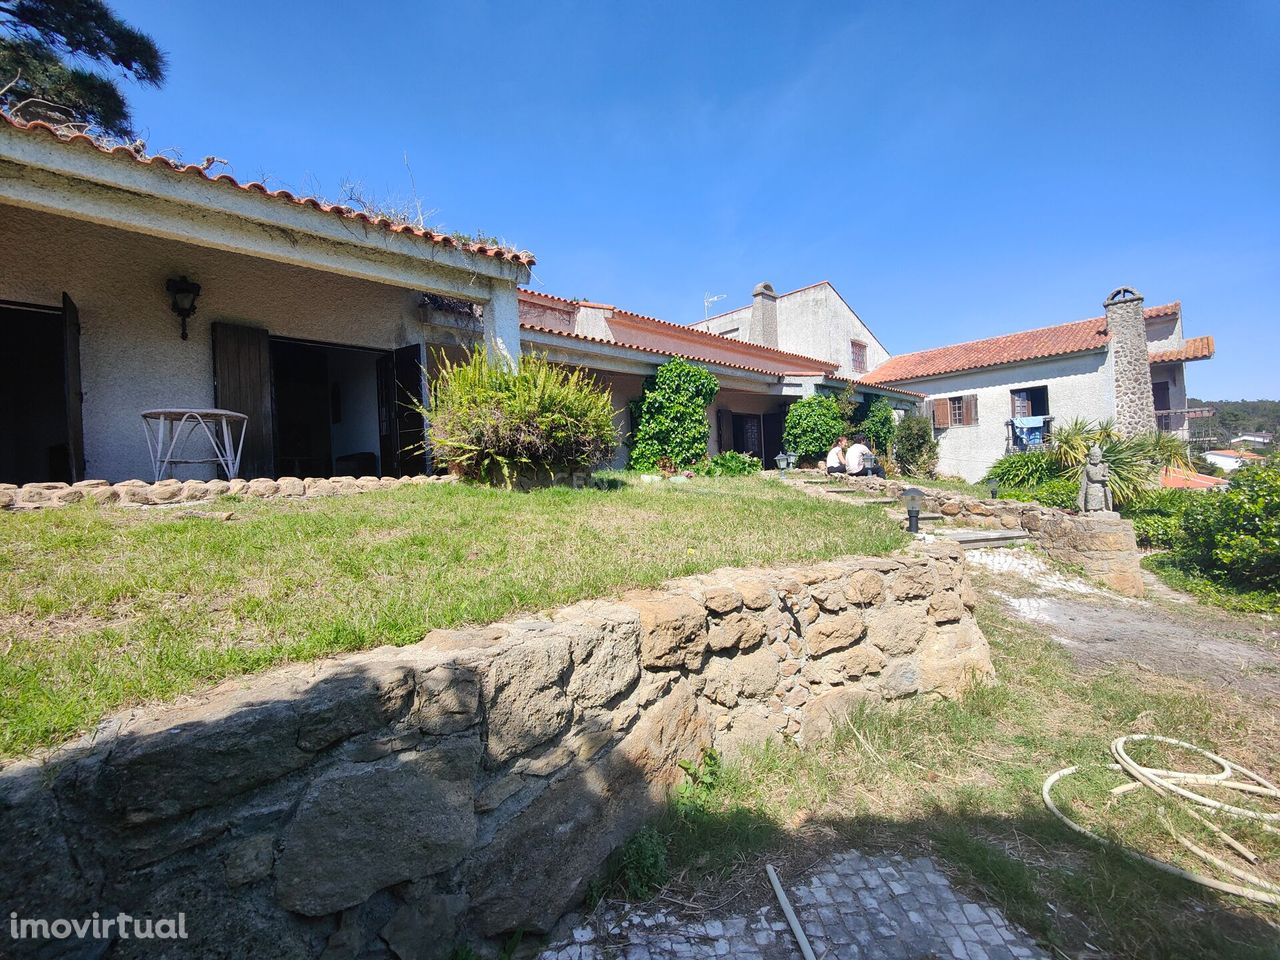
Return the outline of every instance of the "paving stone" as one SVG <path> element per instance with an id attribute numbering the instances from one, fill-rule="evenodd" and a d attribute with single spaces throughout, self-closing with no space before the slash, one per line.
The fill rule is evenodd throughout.
<path id="1" fill-rule="evenodd" d="M 1031 938 L 1008 923 L 997 908 L 961 897 L 929 858 L 873 857 L 850 851 L 833 856 L 787 892 L 818 958 L 912 960 L 923 956 L 949 960 L 1048 960 Z M 751 916 L 731 915 L 686 923 L 664 910 L 627 912 L 618 908 L 604 916 L 599 928 L 622 934 L 614 940 L 594 941 L 595 923 L 573 930 L 574 942 L 559 943 L 542 953 L 539 960 L 598 960 L 620 956 L 627 960 L 732 957 L 736 960 L 799 960 L 800 952 L 779 908 L 771 902 Z"/>

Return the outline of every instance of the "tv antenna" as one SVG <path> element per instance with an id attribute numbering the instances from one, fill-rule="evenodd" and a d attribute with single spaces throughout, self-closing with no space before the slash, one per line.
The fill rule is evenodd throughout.
<path id="1" fill-rule="evenodd" d="M 709 292 L 704 294 L 704 320 L 709 319 L 709 309 L 712 304 L 721 300 L 725 299 L 727 295 L 722 294 L 713 296 Z"/>

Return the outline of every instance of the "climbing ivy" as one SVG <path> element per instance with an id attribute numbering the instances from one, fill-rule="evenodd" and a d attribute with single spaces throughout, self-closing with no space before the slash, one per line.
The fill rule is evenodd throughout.
<path id="1" fill-rule="evenodd" d="M 659 367 L 655 375 L 647 381 L 642 396 L 631 403 L 633 431 L 630 459 L 631 469 L 654 470 L 663 460 L 675 467 L 683 467 L 699 461 L 707 455 L 709 435 L 707 408 L 720 388 L 716 377 L 708 370 L 677 356 Z"/>

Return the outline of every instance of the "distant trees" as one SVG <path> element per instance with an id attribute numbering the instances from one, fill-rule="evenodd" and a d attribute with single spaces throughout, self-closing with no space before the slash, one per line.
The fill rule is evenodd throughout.
<path id="1" fill-rule="evenodd" d="M 151 86 L 159 86 L 164 80 L 167 58 L 150 37 L 118 18 L 103 0 L 0 0 L 0 92 L 6 112 L 22 121 L 41 120 L 58 124 L 78 122 L 117 138 L 133 136 L 128 106 L 114 73 Z"/>

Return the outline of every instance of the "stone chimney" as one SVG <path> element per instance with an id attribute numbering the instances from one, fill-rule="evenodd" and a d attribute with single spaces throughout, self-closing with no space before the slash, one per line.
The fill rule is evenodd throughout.
<path id="1" fill-rule="evenodd" d="M 1113 291 L 1104 303 L 1115 387 L 1115 414 L 1117 431 L 1124 437 L 1156 430 L 1156 423 L 1142 295 L 1132 288 L 1122 287 Z"/>
<path id="2" fill-rule="evenodd" d="M 775 348 L 778 346 L 777 297 L 771 284 L 767 282 L 758 283 L 753 291 L 751 312 L 746 339 L 750 342 Z"/>

